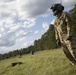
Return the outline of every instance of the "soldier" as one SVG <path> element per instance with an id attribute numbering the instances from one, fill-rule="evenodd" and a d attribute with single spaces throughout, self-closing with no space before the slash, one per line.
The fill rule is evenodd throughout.
<path id="1" fill-rule="evenodd" d="M 60 4 L 53 4 L 51 8 L 50 8 L 52 11 L 54 16 L 56 16 L 56 18 L 54 22 L 55 33 L 57 44 L 62 46 L 62 48 L 66 56 L 70 61 L 71 64 L 74 65 L 76 64 L 76 39 L 74 38 L 72 25 L 73 25 L 71 21 L 71 19 L 68 13 L 67 12 L 63 12 L 64 8 L 65 7 Z"/>

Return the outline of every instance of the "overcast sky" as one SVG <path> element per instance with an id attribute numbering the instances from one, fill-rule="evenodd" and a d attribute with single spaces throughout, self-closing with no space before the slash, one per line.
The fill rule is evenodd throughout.
<path id="1" fill-rule="evenodd" d="M 76 0 L 0 0 L 0 53 L 4 53 L 10 51 L 22 48 L 25 48 L 31 45 L 32 43 L 33 45 L 34 40 L 39 39 L 43 33 L 44 34 L 48 29 L 51 22 L 52 24 L 55 18 L 56 17 L 52 15 L 52 11 L 50 9 L 51 5 L 55 3 L 63 3 L 61 4 L 65 6 L 65 10 L 69 10 L 70 8 L 74 7 L 75 3 L 76 5 Z"/>

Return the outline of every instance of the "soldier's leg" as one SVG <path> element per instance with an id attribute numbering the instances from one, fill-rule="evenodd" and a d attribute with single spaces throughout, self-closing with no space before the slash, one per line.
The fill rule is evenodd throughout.
<path id="1" fill-rule="evenodd" d="M 76 40 L 74 40 L 71 42 L 72 54 L 73 56 L 76 61 Z"/>
<path id="2" fill-rule="evenodd" d="M 66 45 L 69 51 L 75 60 L 76 60 L 76 41 L 74 40 L 70 41 L 67 41 L 67 44 Z"/>
<path id="3" fill-rule="evenodd" d="M 69 51 L 66 45 L 62 45 L 62 47 L 63 51 L 66 56 L 70 61 L 71 62 L 75 64 L 76 64 L 76 61 L 75 60 Z"/>

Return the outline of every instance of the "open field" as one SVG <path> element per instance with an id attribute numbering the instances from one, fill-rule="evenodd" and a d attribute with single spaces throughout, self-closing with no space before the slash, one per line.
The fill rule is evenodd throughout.
<path id="1" fill-rule="evenodd" d="M 76 75 L 76 66 L 74 66 L 70 65 L 69 61 L 68 60 L 65 56 L 62 50 L 60 49 L 57 49 L 53 50 L 46 50 L 37 52 L 33 55 L 29 54 L 21 56 L 23 57 L 21 58 L 19 58 L 19 56 L 7 59 L 0 61 L 0 75 Z M 12 61 L 13 62 L 22 62 L 24 63 L 19 65 L 18 63 L 16 66 L 11 66 Z"/>

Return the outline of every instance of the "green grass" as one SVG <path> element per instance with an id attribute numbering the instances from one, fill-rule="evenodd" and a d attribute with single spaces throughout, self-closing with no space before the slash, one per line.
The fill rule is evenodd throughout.
<path id="1" fill-rule="evenodd" d="M 0 61 L 0 75 L 76 75 L 76 66 L 74 66 L 70 65 L 69 61 L 65 56 L 62 50 L 61 49 L 58 49 L 54 50 L 46 50 L 37 52 L 33 55 L 30 54 L 22 56 L 22 58 L 18 58 L 20 57 L 18 56 L 14 58 L 11 58 Z M 24 63 L 20 65 L 17 65 L 13 67 L 11 65 L 12 62 L 18 62 L 19 61 Z"/>

